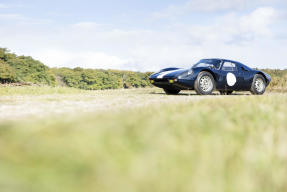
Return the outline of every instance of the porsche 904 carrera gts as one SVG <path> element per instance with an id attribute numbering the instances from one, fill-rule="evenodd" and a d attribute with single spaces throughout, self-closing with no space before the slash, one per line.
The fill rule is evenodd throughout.
<path id="1" fill-rule="evenodd" d="M 195 90 L 197 94 L 203 95 L 207 95 L 212 94 L 213 90 L 218 90 L 220 94 L 227 95 L 232 94 L 233 91 L 249 91 L 253 94 L 260 95 L 264 93 L 266 88 L 269 84 L 271 80 L 271 76 L 264 72 L 256 69 L 252 69 L 241 63 L 235 61 L 223 59 L 201 59 L 198 63 L 194 64 L 191 68 L 187 69 L 175 68 L 167 68 L 163 69 L 156 73 L 152 74 L 149 78 L 151 83 L 156 87 L 163 88 L 166 94 L 178 94 L 182 90 Z"/>

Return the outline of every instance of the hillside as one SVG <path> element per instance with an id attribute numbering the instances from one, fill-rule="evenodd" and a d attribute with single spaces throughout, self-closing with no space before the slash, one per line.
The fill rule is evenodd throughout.
<path id="1" fill-rule="evenodd" d="M 14 53 L 10 53 L 7 49 L 3 48 L 0 48 L 0 82 L 3 83 L 9 83 L 18 82 L 22 83 L 27 82 L 35 84 L 42 84 L 54 86 L 56 82 L 55 77 L 55 76 L 49 68 L 39 61 L 35 60 L 31 57 L 27 56 L 18 56 Z"/>

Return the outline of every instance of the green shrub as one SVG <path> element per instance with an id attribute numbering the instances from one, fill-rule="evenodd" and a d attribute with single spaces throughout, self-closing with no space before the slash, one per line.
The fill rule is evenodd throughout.
<path id="1" fill-rule="evenodd" d="M 151 73 L 144 73 L 128 71 L 111 70 L 93 69 L 85 69 L 77 67 L 73 69 L 67 68 L 54 68 L 52 69 L 56 76 L 60 77 L 67 86 L 77 88 L 91 90 L 108 89 L 131 88 L 137 88 L 150 86 L 148 78 Z"/>
<path id="2" fill-rule="evenodd" d="M 15 72 L 14 71 L 7 63 L 2 60 L 0 60 L 0 82 L 3 83 L 8 83 L 15 82 L 16 78 Z"/>
<path id="3" fill-rule="evenodd" d="M 9 52 L 7 49 L 1 48 L 0 49 L 0 58 L 2 69 L 3 71 L 5 67 L 5 73 L 10 73 L 8 82 L 30 82 L 36 84 L 50 85 L 53 86 L 55 85 L 56 81 L 55 75 L 51 72 L 50 68 L 46 66 L 42 63 L 39 61 L 35 60 L 31 57 L 23 56 L 18 56 L 14 54 Z"/>

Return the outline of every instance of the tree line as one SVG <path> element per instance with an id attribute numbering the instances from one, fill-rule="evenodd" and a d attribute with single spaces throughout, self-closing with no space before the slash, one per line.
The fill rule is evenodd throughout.
<path id="1" fill-rule="evenodd" d="M 148 79 L 151 73 L 144 73 L 128 71 L 112 70 L 90 69 L 85 69 L 77 67 L 73 69 L 67 68 L 53 68 L 52 70 L 57 77 L 67 86 L 77 88 L 90 90 L 107 89 L 130 88 L 135 88 L 146 87 L 151 86 Z"/>

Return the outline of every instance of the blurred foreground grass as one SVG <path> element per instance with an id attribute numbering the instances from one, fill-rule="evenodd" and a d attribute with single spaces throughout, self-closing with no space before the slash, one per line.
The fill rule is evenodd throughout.
<path id="1" fill-rule="evenodd" d="M 140 192 L 161 191 L 166 192 L 183 191 L 220 192 L 224 191 L 241 192 L 271 192 L 287 191 L 287 94 L 268 94 L 261 96 L 216 96 L 198 100 L 179 103 L 162 104 L 158 106 L 149 106 L 133 109 L 118 110 L 118 111 L 49 117 L 40 120 L 0 121 L 0 192 L 16 191 L 27 192 L 59 192 L 94 191 Z"/>

